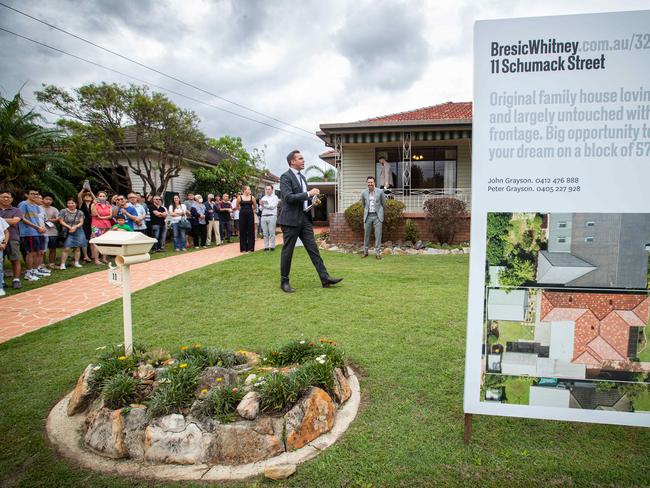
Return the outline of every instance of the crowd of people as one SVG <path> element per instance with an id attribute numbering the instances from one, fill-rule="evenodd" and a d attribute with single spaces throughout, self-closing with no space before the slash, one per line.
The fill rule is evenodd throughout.
<path id="1" fill-rule="evenodd" d="M 76 197 L 67 198 L 65 208 L 55 209 L 53 195 L 32 187 L 26 189 L 23 200 L 14 207 L 14 195 L 9 190 L 0 190 L 0 296 L 5 296 L 4 263 L 5 257 L 11 264 L 13 289 L 22 288 L 21 280 L 36 281 L 49 277 L 53 269 L 65 270 L 72 255 L 72 266 L 80 268 L 83 262 L 98 265 L 108 264 L 107 257 L 100 254 L 97 248 L 89 242 L 91 238 L 100 236 L 109 230 L 144 233 L 156 239 L 152 252 L 164 252 L 169 228 L 172 234 L 172 241 L 175 252 L 184 252 L 190 247 L 205 248 L 231 242 L 232 236 L 239 236 L 240 253 L 254 252 L 256 235 L 264 236 L 264 251 L 275 251 L 275 234 L 279 200 L 270 184 L 266 187 L 264 196 L 255 199 L 248 185 L 235 195 L 208 194 L 204 200 L 201 194 L 188 193 L 185 201 L 175 194 L 170 206 L 165 206 L 160 195 L 144 196 L 136 192 L 109 197 L 105 190 L 94 194 L 86 180 Z M 61 249 L 60 257 L 57 263 L 57 249 Z M 22 271 L 23 262 L 25 266 L 24 275 Z"/>

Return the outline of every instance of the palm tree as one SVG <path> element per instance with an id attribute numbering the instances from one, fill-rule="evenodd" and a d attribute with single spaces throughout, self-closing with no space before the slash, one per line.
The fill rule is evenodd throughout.
<path id="1" fill-rule="evenodd" d="M 32 110 L 24 112 L 24 103 L 19 92 L 10 100 L 0 96 L 0 178 L 4 188 L 18 193 L 31 183 L 54 193 L 56 202 L 61 204 L 67 195 L 77 194 L 74 186 L 69 178 L 82 176 L 77 166 L 64 157 L 60 149 L 62 132 L 56 129 L 47 129 L 38 124 L 43 118 Z"/>
<path id="2" fill-rule="evenodd" d="M 324 182 L 335 181 L 336 177 L 336 172 L 334 168 L 324 169 L 319 166 L 315 165 L 311 165 L 306 168 L 306 172 L 313 170 L 320 174 L 319 175 L 310 177 L 308 179 L 309 182 Z"/>

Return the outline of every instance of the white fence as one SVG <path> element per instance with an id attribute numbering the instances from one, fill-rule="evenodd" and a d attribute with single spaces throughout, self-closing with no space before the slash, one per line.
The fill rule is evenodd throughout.
<path id="1" fill-rule="evenodd" d="M 386 193 L 397 200 L 404 202 L 406 206 L 404 211 L 409 212 L 419 212 L 423 211 L 424 202 L 429 199 L 442 198 L 456 198 L 466 203 L 468 213 L 471 208 L 471 188 L 441 189 L 412 189 L 409 194 L 405 195 L 401 188 L 397 189 L 384 190 Z M 360 200 L 360 190 L 353 192 L 346 192 L 340 195 L 341 199 L 340 211 L 343 211 L 351 205 Z"/>

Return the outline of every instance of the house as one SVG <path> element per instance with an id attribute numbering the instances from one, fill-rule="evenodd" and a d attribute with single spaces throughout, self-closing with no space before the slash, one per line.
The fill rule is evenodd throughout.
<path id="1" fill-rule="evenodd" d="M 650 214 L 632 214 L 578 213 L 571 214 L 551 213 L 548 219 L 548 249 L 539 252 L 536 283 L 581 287 L 646 289 L 647 283 L 648 254 L 645 247 L 650 240 Z"/>
<path id="2" fill-rule="evenodd" d="M 650 364 L 630 361 L 636 357 L 640 331 L 645 328 L 648 321 L 650 299 L 647 294 L 609 293 L 561 292 L 544 290 L 541 295 L 540 323 L 536 328 L 536 339 L 544 340 L 547 335 L 550 346 L 549 357 L 569 362 L 573 365 L 581 365 L 590 370 L 632 371 L 650 368 Z"/>
<path id="3" fill-rule="evenodd" d="M 423 205 L 427 199 L 445 197 L 457 198 L 466 203 L 468 210 L 471 205 L 471 158 L 472 102 L 448 102 L 410 111 L 376 117 L 355 122 L 321 124 L 318 135 L 333 151 L 324 155 L 323 161 L 333 158 L 333 164 L 337 170 L 337 183 L 334 213 L 330 217 L 330 235 L 333 241 L 359 240 L 360 236 L 351 234 L 343 216 L 344 210 L 359 200 L 360 193 L 365 189 L 367 176 L 374 174 L 378 182 L 381 171 L 380 158 L 384 158 L 387 163 L 393 186 L 388 189 L 392 198 L 404 202 L 406 218 L 413 218 L 423 239 L 431 239 L 430 232 L 424 220 Z M 457 242 L 469 240 L 469 216 L 456 237 Z M 403 238 L 403 233 L 385 238 Z"/>

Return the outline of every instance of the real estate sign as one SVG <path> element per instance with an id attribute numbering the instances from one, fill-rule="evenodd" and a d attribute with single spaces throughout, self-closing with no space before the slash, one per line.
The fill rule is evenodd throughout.
<path id="1" fill-rule="evenodd" d="M 482 21 L 476 23 L 474 46 L 473 179 L 469 306 L 465 384 L 465 413 L 474 413 L 643 426 L 650 426 L 650 300 L 648 292 L 650 236 L 650 10 L 568 16 Z"/>

